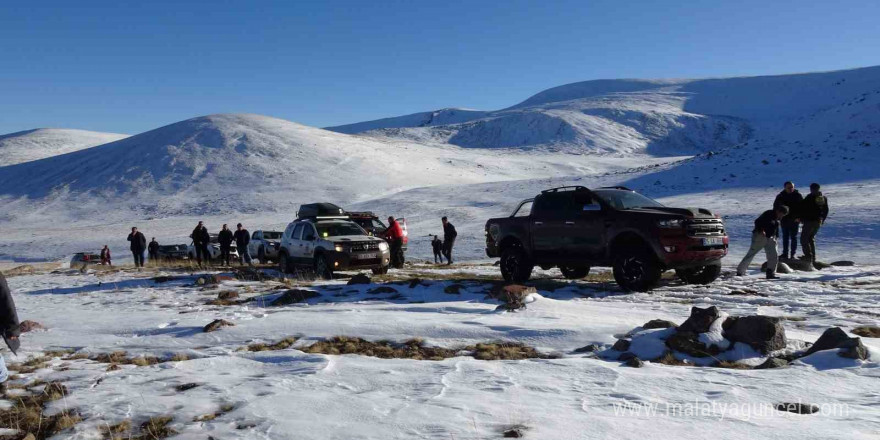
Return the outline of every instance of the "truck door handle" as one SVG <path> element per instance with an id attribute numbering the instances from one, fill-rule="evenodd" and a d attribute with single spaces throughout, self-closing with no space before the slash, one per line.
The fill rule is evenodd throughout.
<path id="1" fill-rule="evenodd" d="M 535 221 L 534 224 L 537 225 L 543 225 L 543 222 L 539 221 Z"/>
<path id="2" fill-rule="evenodd" d="M 568 225 L 573 225 L 576 223 L 573 221 L 566 221 L 565 224 Z"/>

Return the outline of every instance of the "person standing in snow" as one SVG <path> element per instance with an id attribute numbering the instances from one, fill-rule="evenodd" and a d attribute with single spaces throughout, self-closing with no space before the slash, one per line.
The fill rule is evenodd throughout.
<path id="1" fill-rule="evenodd" d="M 5 278 L 0 272 L 0 331 L 7 345 L 15 355 L 20 345 L 19 337 L 20 335 L 20 325 L 17 314 L 15 305 L 9 288 Z M 9 377 L 4 358 L 0 354 L 0 394 L 5 395 L 7 390 L 6 383 Z"/>
<path id="2" fill-rule="evenodd" d="M 434 235 L 431 243 L 435 260 L 435 264 L 439 264 L 442 263 L 443 259 L 442 253 L 443 243 L 436 234 Z"/>
<path id="3" fill-rule="evenodd" d="M 454 226 L 449 222 L 447 217 L 445 216 L 441 218 L 444 233 L 443 252 L 447 260 L 447 265 L 453 265 L 452 253 L 455 240 L 457 236 L 457 232 Z"/>
<path id="4" fill-rule="evenodd" d="M 749 250 L 737 267 L 737 276 L 746 276 L 748 267 L 755 255 L 763 249 L 767 257 L 767 268 L 766 277 L 769 279 L 777 279 L 776 270 L 778 263 L 777 242 L 780 220 L 789 214 L 789 208 L 783 205 L 779 205 L 772 210 L 764 211 L 755 221 L 755 227 L 753 231 L 751 246 Z"/>
<path id="5" fill-rule="evenodd" d="M 390 244 L 391 266 L 398 269 L 403 267 L 403 253 L 402 249 L 403 243 L 403 231 L 400 225 L 393 216 L 389 216 L 388 219 L 389 225 L 384 234 L 384 239 Z"/>
<path id="6" fill-rule="evenodd" d="M 230 261 L 231 245 L 234 239 L 234 235 L 231 230 L 228 229 L 227 224 L 223 224 L 221 230 L 218 235 L 218 241 L 220 245 L 221 259 L 227 267 L 230 265 Z"/>
<path id="7" fill-rule="evenodd" d="M 202 262 L 204 258 L 206 266 L 210 261 L 210 254 L 208 251 L 208 245 L 210 241 L 210 236 L 206 227 L 204 226 L 202 221 L 199 221 L 196 227 L 191 234 L 190 237 L 192 239 L 198 265 L 202 268 Z"/>
<path id="8" fill-rule="evenodd" d="M 139 270 L 144 267 L 144 252 L 145 252 L 147 243 L 144 234 L 138 231 L 137 227 L 132 227 L 131 232 L 127 238 L 127 239 L 131 244 L 130 249 L 134 258 L 135 267 Z"/>
<path id="9" fill-rule="evenodd" d="M 101 265 L 107 265 L 112 267 L 111 256 L 111 254 L 108 246 L 106 245 L 105 244 L 100 253 L 101 263 Z"/>
<path id="10" fill-rule="evenodd" d="M 810 194 L 805 197 L 800 207 L 800 217 L 803 223 L 803 230 L 801 236 L 801 243 L 804 254 L 803 259 L 811 262 L 815 268 L 816 258 L 816 250 L 815 239 L 820 229 L 824 224 L 828 215 L 829 209 L 828 201 L 821 191 L 819 183 L 811 183 L 810 188 Z"/>
<path id="11" fill-rule="evenodd" d="M 158 253 L 159 245 L 154 236 L 148 246 L 149 259 L 153 264 L 157 263 L 158 257 Z"/>
<path id="12" fill-rule="evenodd" d="M 242 224 L 238 222 L 236 232 L 234 233 L 234 237 L 239 255 L 239 262 L 241 266 L 246 263 L 250 266 L 253 266 L 251 254 L 250 256 L 248 245 L 250 241 L 250 234 L 248 230 L 243 228 Z"/>
<path id="13" fill-rule="evenodd" d="M 794 183 L 789 181 L 784 183 L 784 189 L 776 197 L 773 204 L 774 209 L 779 206 L 788 206 L 790 211 L 788 215 L 782 219 L 781 225 L 783 248 L 782 259 L 794 259 L 796 255 L 800 219 L 798 215 L 798 210 L 803 201 L 803 196 L 795 188 Z"/>

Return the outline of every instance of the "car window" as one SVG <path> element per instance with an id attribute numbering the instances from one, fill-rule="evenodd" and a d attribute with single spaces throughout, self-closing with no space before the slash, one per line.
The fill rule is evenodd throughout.
<path id="1" fill-rule="evenodd" d="M 340 222 L 338 223 L 332 223 L 318 224 L 317 226 L 319 235 L 324 238 L 329 237 L 355 235 L 368 235 L 360 226 L 353 222 Z"/>
<path id="2" fill-rule="evenodd" d="M 270 231 L 265 231 L 263 232 L 262 233 L 262 238 L 268 240 L 276 240 L 281 238 L 281 234 L 280 232 Z"/>
<path id="3" fill-rule="evenodd" d="M 526 217 L 531 214 L 533 205 L 534 205 L 534 201 L 528 201 L 523 203 L 522 203 L 514 213 L 512 217 Z"/>
<path id="4" fill-rule="evenodd" d="M 616 189 L 601 189 L 594 192 L 610 205 L 616 209 L 623 210 L 641 208 L 650 208 L 663 207 L 664 205 L 636 192 Z"/>
<path id="5" fill-rule="evenodd" d="M 387 228 L 381 221 L 377 219 L 373 219 L 372 222 L 372 227 L 376 229 L 381 230 L 387 229 Z"/>
<path id="6" fill-rule="evenodd" d="M 317 237 L 316 236 L 314 227 L 310 224 L 303 224 L 302 240 L 308 241 L 312 241 L 316 239 Z"/>
<path id="7" fill-rule="evenodd" d="M 252 238 L 255 240 L 258 240 L 262 238 L 262 233 L 259 231 L 255 231 Z"/>
<path id="8" fill-rule="evenodd" d="M 299 240 L 300 239 L 304 224 L 300 223 L 296 225 L 291 234 L 291 239 Z"/>

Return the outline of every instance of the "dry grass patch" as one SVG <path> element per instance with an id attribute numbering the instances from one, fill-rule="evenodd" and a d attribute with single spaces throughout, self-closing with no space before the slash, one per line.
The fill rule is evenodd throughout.
<path id="1" fill-rule="evenodd" d="M 131 440 L 156 440 L 166 438 L 177 434 L 177 431 L 168 426 L 173 420 L 173 417 L 169 416 L 159 416 L 153 417 L 140 425 L 140 433 L 136 435 L 127 437 Z"/>
<path id="2" fill-rule="evenodd" d="M 134 365 L 140 367 L 155 365 L 168 362 L 173 362 L 189 360 L 189 356 L 185 353 L 177 353 L 165 358 L 160 358 L 156 356 L 148 355 L 131 355 L 125 351 L 117 351 L 109 353 L 101 353 L 87 358 L 95 362 L 109 364 L 108 371 L 118 370 L 120 365 Z"/>
<path id="3" fill-rule="evenodd" d="M 467 347 L 466 350 L 471 351 L 474 358 L 482 360 L 514 360 L 544 358 L 549 358 L 550 356 L 542 354 L 532 347 L 516 342 L 494 342 L 492 343 L 479 343 L 472 347 Z"/>
<path id="4" fill-rule="evenodd" d="M 20 374 L 29 374 L 41 369 L 48 367 L 48 362 L 54 358 L 41 355 L 30 358 L 22 363 L 11 363 L 7 366 L 8 370 L 16 372 Z"/>
<path id="5" fill-rule="evenodd" d="M 234 410 L 234 405 L 230 404 L 223 404 L 217 412 L 212 413 L 198 416 L 193 419 L 194 422 L 202 422 L 211 421 Z"/>
<path id="6" fill-rule="evenodd" d="M 69 393 L 67 389 L 61 382 L 51 382 L 46 384 L 43 390 L 39 394 L 13 397 L 6 396 L 14 405 L 8 409 L 0 410 L 0 427 L 15 429 L 20 432 L 33 434 L 35 439 L 42 440 L 53 436 L 80 423 L 82 419 L 75 410 L 65 410 L 50 416 L 44 413 L 44 405 L 50 402 L 61 399 Z"/>
<path id="7" fill-rule="evenodd" d="M 300 338 L 294 337 L 289 337 L 281 340 L 273 344 L 259 343 L 255 343 L 247 346 L 247 351 L 254 352 L 268 351 L 281 350 L 286 349 L 292 346 Z"/>
<path id="8" fill-rule="evenodd" d="M 718 368 L 746 370 L 753 369 L 753 367 L 749 365 L 737 362 L 721 360 L 712 365 L 712 367 Z"/>
<path id="9" fill-rule="evenodd" d="M 880 327 L 872 326 L 861 326 L 853 329 L 852 333 L 863 337 L 876 338 L 880 338 Z"/>
<path id="10" fill-rule="evenodd" d="M 412 339 L 401 344 L 397 344 L 387 341 L 370 342 L 360 338 L 341 336 L 337 336 L 327 340 L 316 342 L 302 350 L 308 353 L 318 353 L 331 355 L 356 354 L 387 359 L 394 358 L 424 360 L 441 360 L 455 356 L 456 350 L 434 347 L 426 347 L 422 339 Z"/>
<path id="11" fill-rule="evenodd" d="M 125 440 L 132 429 L 132 425 L 130 420 L 124 420 L 113 425 L 107 424 L 101 427 L 102 437 L 107 440 Z"/>
<path id="12" fill-rule="evenodd" d="M 653 362 L 673 366 L 694 366 L 681 360 L 677 359 L 671 351 L 667 351 L 664 355 L 656 360 L 650 362 Z"/>

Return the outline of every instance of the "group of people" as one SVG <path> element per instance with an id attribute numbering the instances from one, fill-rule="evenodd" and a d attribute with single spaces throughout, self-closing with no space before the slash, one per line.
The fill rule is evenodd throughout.
<path id="1" fill-rule="evenodd" d="M 820 184 L 814 182 L 810 186 L 810 193 L 805 197 L 798 192 L 793 182 L 786 181 L 783 189 L 774 200 L 773 209 L 763 212 L 755 221 L 750 249 L 737 267 L 737 275 L 744 276 L 753 258 L 763 249 L 767 257 L 767 279 L 777 279 L 776 270 L 780 260 L 777 248 L 777 243 L 780 229 L 782 231 L 783 249 L 781 261 L 794 260 L 796 256 L 799 232 L 803 255 L 799 258 L 806 261 L 814 267 L 820 269 L 816 264 L 816 236 L 826 220 L 829 210 L 827 197 L 822 193 Z"/>
<path id="2" fill-rule="evenodd" d="M 453 264 L 452 253 L 453 247 L 457 236 L 457 232 L 454 226 L 449 222 L 447 217 L 443 216 L 441 220 L 443 226 L 444 236 L 443 241 L 435 234 L 431 242 L 435 263 L 439 264 L 443 263 L 443 258 L 445 257 L 447 261 L 447 265 Z"/>
<path id="3" fill-rule="evenodd" d="M 220 254 L 219 258 L 226 266 L 230 265 L 232 244 L 235 241 L 239 259 L 239 264 L 243 264 L 253 265 L 251 256 L 248 249 L 248 245 L 250 242 L 250 234 L 248 230 L 244 228 L 242 224 L 238 222 L 235 233 L 229 229 L 227 224 L 223 224 L 221 230 L 217 236 L 217 241 L 219 245 Z M 210 263 L 212 256 L 209 247 L 211 242 L 211 238 L 207 228 L 200 220 L 190 236 L 193 242 L 197 264 L 201 267 Z"/>

